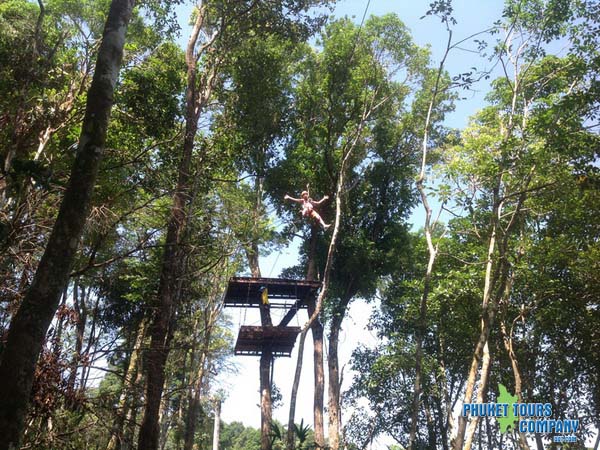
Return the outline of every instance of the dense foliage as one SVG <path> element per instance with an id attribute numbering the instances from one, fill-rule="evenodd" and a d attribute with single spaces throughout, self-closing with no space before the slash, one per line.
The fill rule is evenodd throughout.
<path id="1" fill-rule="evenodd" d="M 391 439 L 403 449 L 542 448 L 555 446 L 552 433 L 502 433 L 495 419 L 467 420 L 456 413 L 464 402 L 496 402 L 500 382 L 523 403 L 551 403 L 554 418 L 578 418 L 576 449 L 600 440 L 600 188 L 598 120 L 600 116 L 599 4 L 585 0 L 507 0 L 502 16 L 485 33 L 449 46 L 441 64 L 415 43 L 401 18 L 392 14 L 367 18 L 359 25 L 348 18 L 325 18 L 329 0 L 282 1 L 200 1 L 191 14 L 197 32 L 186 52 L 176 41 L 175 2 L 147 1 L 137 4 L 130 21 L 103 152 L 83 232 L 73 237 L 77 250 L 37 361 L 22 434 L 22 448 L 50 449 L 209 448 L 220 422 L 219 447 L 234 450 L 265 448 L 265 434 L 239 422 L 223 423 L 218 415 L 223 397 L 218 381 L 236 370 L 233 358 L 234 331 L 221 302 L 229 277 L 245 273 L 260 276 L 259 257 L 300 238 L 298 263 L 283 270 L 283 277 L 321 279 L 332 234 L 299 217 L 297 204 L 284 200 L 285 193 L 297 197 L 308 185 L 314 198 L 331 197 L 318 208 L 326 222 L 334 222 L 336 201 L 342 206 L 328 294 L 317 323 L 326 342 L 327 408 L 323 408 L 323 384 L 314 383 L 321 396 L 320 414 L 329 416 L 329 447 L 362 449 Z M 120 1 L 10 0 L 0 3 L 0 361 L 14 320 L 27 294 L 49 241 L 77 157 L 88 97 L 109 8 Z M 339 336 L 353 302 L 360 299 L 374 306 L 369 326 L 379 345 L 355 349 L 345 379 L 338 357 Z M 323 423 L 307 425 L 305 418 L 286 434 L 287 425 L 272 422 L 268 448 L 315 448 L 324 433 Z M 479 88 L 478 79 L 490 79 L 486 101 L 464 129 L 450 130 L 443 125 L 463 89 Z M 448 74 L 443 62 L 468 44 L 497 71 Z M 458 33 L 450 1 L 434 1 L 424 13 L 431 24 Z M 409 224 L 426 201 L 440 213 L 438 220 Z M 158 426 L 158 443 L 139 445 L 141 423 Z M 155 412 L 149 411 L 151 380 L 162 380 Z"/>

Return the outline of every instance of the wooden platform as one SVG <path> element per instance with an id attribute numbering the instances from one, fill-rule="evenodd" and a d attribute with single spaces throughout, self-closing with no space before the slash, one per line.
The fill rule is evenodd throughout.
<path id="1" fill-rule="evenodd" d="M 306 307 L 306 300 L 311 297 L 314 297 L 321 286 L 321 282 L 315 281 L 273 278 L 232 277 L 223 298 L 225 307 L 260 307 L 260 294 L 264 288 L 268 289 L 269 304 L 271 308 L 288 308 L 293 307 L 297 309 Z"/>
<path id="2" fill-rule="evenodd" d="M 264 350 L 270 350 L 274 356 L 290 356 L 296 341 L 297 336 L 301 331 L 300 327 L 287 327 L 273 326 L 269 327 L 253 326 L 241 326 L 235 347 L 235 354 L 239 355 L 260 356 Z"/>

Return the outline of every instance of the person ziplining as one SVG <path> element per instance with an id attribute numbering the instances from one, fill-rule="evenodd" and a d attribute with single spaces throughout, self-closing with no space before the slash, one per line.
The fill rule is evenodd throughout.
<path id="1" fill-rule="evenodd" d="M 314 219 L 322 226 L 323 230 L 327 230 L 332 224 L 326 224 L 315 208 L 320 205 L 329 198 L 326 194 L 320 201 L 315 201 L 309 197 L 309 191 L 302 191 L 300 199 L 294 198 L 286 194 L 284 197 L 285 200 L 290 200 L 294 202 L 298 203 L 302 205 L 301 213 L 303 217 L 310 218 Z"/>

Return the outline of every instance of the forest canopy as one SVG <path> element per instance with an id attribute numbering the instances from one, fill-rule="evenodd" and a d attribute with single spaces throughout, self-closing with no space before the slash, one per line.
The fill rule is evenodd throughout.
<path id="1" fill-rule="evenodd" d="M 210 0 L 191 2 L 115 0 L 4 0 L 0 8 L 0 449 L 232 449 L 488 449 L 600 448 L 600 73 L 600 3 L 589 0 L 506 0 L 494 21 L 466 29 L 451 0 L 437 0 L 412 6 L 443 41 L 420 43 L 402 13 L 373 14 L 370 0 L 361 6 L 362 15 L 349 17 L 336 0 Z M 249 312 L 225 310 L 224 299 L 231 277 L 285 279 L 288 284 L 316 283 L 320 288 L 281 313 L 263 285 Z M 261 333 L 295 324 L 294 370 L 282 371 L 272 345 L 262 342 L 252 373 L 234 353 L 239 326 L 254 325 Z M 248 406 L 228 393 L 228 380 L 241 380 L 254 399 Z M 466 98 L 486 91 L 470 117 L 454 120 Z M 543 419 L 578 425 L 568 432 L 534 423 Z M 513 403 L 530 405 L 530 418 L 510 413 Z M 299 402 L 311 403 L 310 418 L 296 412 Z M 233 409 L 247 416 L 229 422 Z"/>

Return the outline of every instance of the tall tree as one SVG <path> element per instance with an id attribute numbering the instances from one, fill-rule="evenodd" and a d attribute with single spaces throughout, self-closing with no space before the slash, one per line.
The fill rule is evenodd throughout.
<path id="1" fill-rule="evenodd" d="M 60 297 L 64 290 L 86 218 L 97 172 L 103 153 L 114 90 L 118 76 L 128 23 L 132 13 L 134 1 L 115 1 L 111 3 L 99 52 L 93 80 L 88 93 L 86 111 L 78 146 L 78 153 L 73 166 L 69 183 L 51 235 L 33 281 L 11 324 L 7 342 L 0 365 L 0 391 L 3 401 L 0 410 L 0 431 L 4 438 L 0 448 L 6 449 L 19 447 L 36 363 L 48 327 L 57 308 Z"/>
<path id="2" fill-rule="evenodd" d="M 88 87 L 98 46 L 86 52 L 83 48 L 89 43 L 82 32 L 77 31 L 76 22 L 88 29 L 89 39 L 100 39 L 108 5 L 92 12 L 59 2 L 49 8 L 42 2 L 12 1 L 3 3 L 0 9 L 0 27 L 5 31 L 0 39 L 1 90 L 0 117 L 0 153 L 2 160 L 0 187 L 0 275 L 2 279 L 2 296 L 7 301 L 18 303 L 22 298 L 34 273 L 49 233 L 54 223 L 54 217 L 46 213 L 50 210 L 54 215 L 64 187 L 56 190 L 56 181 L 65 172 L 64 179 L 65 183 L 72 160 L 64 150 L 71 142 L 58 143 L 58 137 L 64 138 L 82 120 L 85 104 L 83 97 Z"/>
<path id="3" fill-rule="evenodd" d="M 491 105 L 478 114 L 458 143 L 451 135 L 442 153 L 432 152 L 434 159 L 443 156 L 439 169 L 447 178 L 433 188 L 441 201 L 460 206 L 460 216 L 450 222 L 444 239 L 433 232 L 438 272 L 431 275 L 428 307 L 423 315 L 414 299 L 415 281 L 398 283 L 398 292 L 385 299 L 384 309 L 377 317 L 384 329 L 381 336 L 392 337 L 392 343 L 356 353 L 355 363 L 360 375 L 351 392 L 353 397 L 363 395 L 369 399 L 376 415 L 356 415 L 348 428 L 359 446 L 365 445 L 384 429 L 404 446 L 410 441 L 416 446 L 469 447 L 478 443 L 493 448 L 506 444 L 493 421 L 473 420 L 467 428 L 460 416 L 458 441 L 465 432 L 464 441 L 451 443 L 453 403 L 467 391 L 475 392 L 477 373 L 481 374 L 476 400 L 469 396 L 465 401 L 487 401 L 487 387 L 498 382 L 513 386 L 515 394 L 523 401 L 541 401 L 533 380 L 547 372 L 528 349 L 539 347 L 547 336 L 543 326 L 534 325 L 538 299 L 552 297 L 546 285 L 535 302 L 531 296 L 536 277 L 530 272 L 533 262 L 529 257 L 541 235 L 545 235 L 548 217 L 557 217 L 557 213 L 539 203 L 540 198 L 573 199 L 571 190 L 563 185 L 590 176 L 590 162 L 596 158 L 593 129 L 597 126 L 597 103 L 590 94 L 596 90 L 597 70 L 593 58 L 582 57 L 581 43 L 593 40 L 584 27 L 575 27 L 585 38 L 572 40 L 571 55 L 564 59 L 547 55 L 548 48 L 541 45 L 561 36 L 571 36 L 575 22 L 583 23 L 579 4 L 570 9 L 565 2 L 508 2 L 505 15 L 511 18 L 509 38 L 497 46 L 499 62 L 509 76 L 496 81 L 488 98 Z M 422 425 L 415 420 L 408 422 L 399 411 L 407 411 L 410 401 L 406 394 L 418 374 L 407 368 L 408 356 L 424 324 L 426 332 L 422 336 L 421 390 L 418 410 L 414 406 L 418 391 L 414 389 L 412 413 L 418 412 Z M 476 311 L 466 311 L 477 297 L 488 299 L 477 328 Z M 478 343 L 477 367 L 467 371 L 465 361 L 474 361 L 472 352 L 462 343 L 470 340 Z M 545 397 L 558 411 L 568 407 L 562 395 Z M 515 446 L 525 448 L 529 445 L 522 434 L 515 433 Z M 579 392 L 571 403 L 578 404 L 591 394 Z M 452 330 L 447 321 L 466 324 L 459 330 Z M 536 435 L 537 448 L 543 447 L 543 436 Z M 588 368 L 587 354 L 577 361 Z M 398 394 L 397 400 L 390 402 L 389 390 Z M 577 290 L 578 282 L 571 278 L 570 289 Z M 572 327 L 560 327 L 573 338 Z M 581 321 L 587 323 L 588 315 L 581 310 Z M 580 243 L 586 247 L 589 243 L 586 236 Z M 421 252 L 428 247 L 421 241 Z M 554 272 L 555 282 L 562 278 Z M 522 289 L 527 279 L 528 291 Z"/>
<path id="4" fill-rule="evenodd" d="M 477 402 L 485 402 L 491 367 L 489 338 L 496 314 L 501 313 L 500 305 L 510 301 L 515 268 L 519 263 L 519 238 L 525 230 L 524 225 L 530 216 L 527 205 L 530 197 L 551 188 L 563 176 L 553 172 L 547 161 L 557 160 L 572 161 L 587 161 L 594 156 L 582 148 L 574 153 L 543 144 L 549 137 L 539 133 L 537 122 L 550 111 L 557 115 L 552 106 L 557 97 L 566 96 L 565 102 L 572 95 L 579 97 L 586 87 L 590 67 L 577 57 L 569 58 L 561 63 L 554 57 L 546 57 L 542 43 L 563 37 L 569 28 L 570 17 L 562 17 L 557 13 L 567 6 L 561 2 L 545 5 L 534 3 L 515 4 L 508 2 L 506 12 L 506 37 L 499 47 L 499 59 L 507 76 L 496 81 L 489 97 L 493 105 L 479 115 L 480 138 L 475 138 L 471 130 L 464 133 L 467 154 L 461 159 L 462 169 L 454 165 L 455 174 L 461 173 L 472 161 L 479 167 L 471 166 L 477 176 L 471 183 L 474 200 L 489 213 L 489 223 L 485 232 L 487 252 L 482 298 L 481 332 L 474 351 L 465 391 L 464 403 L 471 402 L 478 370 L 480 370 Z M 479 418 L 473 417 L 467 429 L 467 417 L 460 416 L 454 449 L 471 448 Z M 577 107 L 567 113 L 570 118 L 562 120 L 584 133 L 583 121 L 593 118 L 595 107 L 593 102 L 582 108 Z M 515 377 L 517 396 L 522 398 L 519 369 L 505 328 L 506 345 Z M 520 444 L 525 449 L 528 445 L 524 435 L 519 434 Z M 541 23 L 535 18 L 544 17 Z"/>
<path id="5" fill-rule="evenodd" d="M 332 194 L 337 188 L 341 162 L 347 154 L 342 212 L 336 253 L 333 260 L 334 270 L 331 275 L 331 288 L 322 317 L 331 317 L 329 344 L 329 444 L 337 448 L 341 428 L 339 374 L 337 356 L 337 341 L 347 305 L 357 293 L 368 296 L 373 292 L 377 277 L 394 258 L 390 249 L 401 242 L 404 231 L 402 221 L 410 203 L 409 173 L 412 161 L 401 141 L 409 136 L 408 126 L 394 127 L 405 113 L 406 97 L 419 82 L 427 54 L 413 44 L 406 29 L 397 17 L 388 15 L 380 18 L 369 18 L 361 28 L 344 19 L 330 24 L 323 33 L 322 52 L 308 52 L 300 68 L 304 74 L 296 89 L 297 105 L 296 111 L 297 129 L 286 150 L 286 157 L 274 171 L 269 185 L 274 195 L 274 203 L 282 205 L 283 192 L 296 192 L 309 183 L 312 192 Z M 293 269 L 294 276 L 316 277 L 324 269 L 328 247 L 316 226 L 306 228 L 302 265 Z M 318 445 L 325 445 L 322 421 L 324 368 L 320 343 L 323 332 L 312 336 L 317 346 L 314 353 L 315 365 L 315 440 Z M 289 409 L 288 446 L 293 444 L 293 408 Z M 322 211 L 326 219 L 331 216 L 331 204 L 323 204 Z M 309 305 L 309 314 L 318 309 Z M 404 82 L 394 82 L 398 77 Z"/>
<path id="6" fill-rule="evenodd" d="M 147 377 L 147 401 L 139 441 L 139 449 L 157 449 L 159 435 L 158 416 L 164 381 L 164 369 L 169 351 L 169 336 L 174 324 L 183 269 L 182 263 L 185 257 L 183 246 L 193 185 L 192 159 L 199 119 L 210 100 L 217 82 L 222 81 L 219 76 L 226 60 L 234 55 L 234 49 L 249 36 L 259 31 L 266 34 L 304 34 L 312 28 L 314 21 L 305 13 L 310 6 L 321 3 L 320 1 L 301 0 L 288 3 L 284 12 L 274 5 L 255 2 L 241 2 L 219 1 L 199 3 L 195 15 L 195 19 L 186 52 L 187 77 L 186 98 L 185 131 L 178 169 L 178 179 L 168 224 L 159 287 L 157 296 L 158 307 L 151 325 L 151 347 L 146 359 Z"/>
<path id="7" fill-rule="evenodd" d="M 158 305 L 150 327 L 151 343 L 145 362 L 147 375 L 146 386 L 146 404 L 140 432 L 138 445 L 140 449 L 158 449 L 159 431 L 158 416 L 165 375 L 164 369 L 169 351 L 170 337 L 180 287 L 179 280 L 181 276 L 185 257 L 181 247 L 185 232 L 188 206 L 192 188 L 191 183 L 192 155 L 200 113 L 210 97 L 214 86 L 217 69 L 217 61 L 211 58 L 207 71 L 198 78 L 198 60 L 213 43 L 217 36 L 216 32 L 207 38 L 206 44 L 196 51 L 197 42 L 208 15 L 207 6 L 203 5 L 198 10 L 186 51 L 187 78 L 184 140 L 178 170 L 178 176 L 168 223 L 157 297 Z"/>

